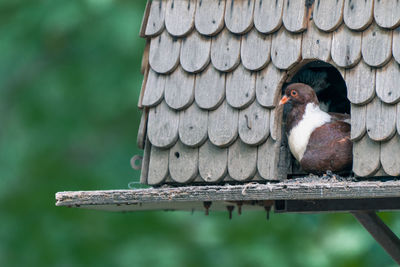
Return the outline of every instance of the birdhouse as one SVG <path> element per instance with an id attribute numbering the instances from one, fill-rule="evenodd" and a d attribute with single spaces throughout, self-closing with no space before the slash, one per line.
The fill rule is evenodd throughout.
<path id="1" fill-rule="evenodd" d="M 400 4 L 396 1 L 362 1 L 328 0 L 324 1 L 254 0 L 239 1 L 229 0 L 154 0 L 148 4 L 142 26 L 141 34 L 147 41 L 142 67 L 144 78 L 139 106 L 143 111 L 138 140 L 138 145 L 144 149 L 141 182 L 150 185 L 173 184 L 196 184 L 237 183 L 280 180 L 303 173 L 289 152 L 284 129 L 284 109 L 278 106 L 285 85 L 292 82 L 304 82 L 312 86 L 327 110 L 351 113 L 351 137 L 353 144 L 353 175 L 360 177 L 400 175 L 400 95 L 400 31 L 396 29 L 400 23 Z"/>

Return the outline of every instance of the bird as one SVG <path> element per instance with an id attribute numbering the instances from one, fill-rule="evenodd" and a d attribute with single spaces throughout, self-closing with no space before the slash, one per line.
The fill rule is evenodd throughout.
<path id="1" fill-rule="evenodd" d="M 288 139 L 289 148 L 292 154 L 299 162 L 303 170 L 309 173 L 320 174 L 330 171 L 336 173 L 351 170 L 352 164 L 352 142 L 350 138 L 350 133 L 351 127 L 349 114 L 326 112 L 320 109 L 318 99 L 314 90 L 308 85 L 301 83 L 294 83 L 287 86 L 284 94 L 279 103 L 280 107 L 290 102 L 291 107 L 286 116 L 286 132 Z"/>

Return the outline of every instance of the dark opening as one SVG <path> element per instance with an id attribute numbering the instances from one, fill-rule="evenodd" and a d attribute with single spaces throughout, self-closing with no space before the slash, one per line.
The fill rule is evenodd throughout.
<path id="1" fill-rule="evenodd" d="M 293 83 L 305 83 L 312 87 L 315 91 L 319 100 L 321 109 L 328 112 L 346 113 L 350 115 L 350 102 L 347 98 L 347 88 L 344 80 L 338 70 L 332 65 L 322 61 L 315 61 L 304 65 L 301 69 L 297 71 L 294 75 L 282 88 L 282 92 L 284 92 L 287 86 Z M 297 161 L 292 157 L 291 171 L 289 171 L 289 177 L 293 177 L 306 174 L 300 167 Z M 284 123 L 286 120 L 286 115 L 291 106 L 285 106 L 284 110 L 283 119 Z M 287 144 L 286 133 L 283 141 Z"/>

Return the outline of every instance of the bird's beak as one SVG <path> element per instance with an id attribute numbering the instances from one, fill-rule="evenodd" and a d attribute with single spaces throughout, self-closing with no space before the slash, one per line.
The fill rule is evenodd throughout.
<path id="1" fill-rule="evenodd" d="M 285 94 L 280 101 L 279 104 L 279 105 L 283 105 L 287 103 L 289 100 L 289 99 Z"/>

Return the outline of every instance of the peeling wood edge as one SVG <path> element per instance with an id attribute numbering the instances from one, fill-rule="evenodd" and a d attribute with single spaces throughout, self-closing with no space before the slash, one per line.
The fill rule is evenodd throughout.
<path id="1" fill-rule="evenodd" d="M 400 197 L 400 180 L 382 181 L 338 182 L 287 182 L 260 184 L 254 182 L 242 185 L 218 185 L 152 188 L 128 190 L 83 191 L 78 191 L 60 192 L 56 193 L 57 206 L 96 205 L 111 205 L 124 204 L 147 203 L 163 203 L 197 201 L 233 201 L 256 200 L 296 200 L 319 199 L 349 199 L 372 198 Z M 143 169 L 147 169 L 145 165 Z"/>

